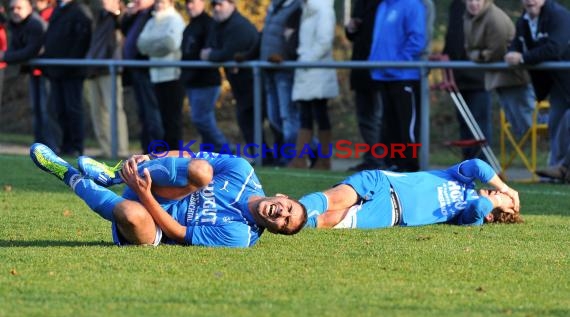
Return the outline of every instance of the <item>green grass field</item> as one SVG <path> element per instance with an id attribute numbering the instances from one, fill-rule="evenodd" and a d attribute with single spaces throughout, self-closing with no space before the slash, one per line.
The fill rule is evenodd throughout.
<path id="1" fill-rule="evenodd" d="M 267 316 L 570 316 L 570 186 L 549 184 L 511 184 L 520 192 L 526 223 L 519 225 L 486 225 L 482 227 L 433 226 L 360 231 L 354 230 L 306 230 L 293 237 L 276 236 L 266 233 L 255 247 L 248 249 L 233 249 L 172 246 L 119 248 L 112 244 L 110 224 L 93 213 L 59 181 L 36 168 L 27 157 L 0 155 L 0 316 L 239 316 L 244 315 Z M 297 197 L 303 193 L 326 188 L 346 175 L 337 173 L 301 172 L 264 168 L 257 171 L 267 193 L 285 192 Z"/>

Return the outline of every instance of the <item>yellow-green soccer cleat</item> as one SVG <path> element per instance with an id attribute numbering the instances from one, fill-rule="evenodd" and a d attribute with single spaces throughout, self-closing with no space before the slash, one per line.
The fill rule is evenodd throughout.
<path id="1" fill-rule="evenodd" d="M 43 144 L 39 143 L 34 143 L 30 149 L 30 156 L 33 162 L 41 169 L 52 174 L 69 185 L 69 181 L 73 175 L 79 175 L 79 172 L 72 166 L 67 162 L 59 157 L 47 146 Z"/>
<path id="2" fill-rule="evenodd" d="M 107 187 L 117 184 L 123 183 L 119 173 L 122 167 L 122 160 L 113 167 L 86 156 L 80 156 L 78 159 L 78 166 L 81 173 L 86 176 L 92 179 L 96 183 L 102 186 Z"/>

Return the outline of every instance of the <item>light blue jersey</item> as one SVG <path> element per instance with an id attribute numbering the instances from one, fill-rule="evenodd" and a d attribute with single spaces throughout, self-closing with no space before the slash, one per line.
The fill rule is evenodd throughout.
<path id="1" fill-rule="evenodd" d="M 248 208 L 248 201 L 251 196 L 265 196 L 262 186 L 251 165 L 244 159 L 230 155 L 213 153 L 197 153 L 196 158 L 207 160 L 213 167 L 213 180 L 208 186 L 180 200 L 169 200 L 155 196 L 160 205 L 180 224 L 187 227 L 185 239 L 187 244 L 209 246 L 247 247 L 252 246 L 256 243 L 264 229 L 257 226 Z M 138 197 L 128 186 L 122 196 L 127 199 L 139 201 Z M 174 243 L 172 240 L 166 243 Z"/>
<path id="2" fill-rule="evenodd" d="M 378 170 L 369 170 L 352 175 L 340 183 L 351 186 L 358 194 L 361 200 L 355 208 L 356 212 L 350 213 L 352 228 L 379 228 L 392 226 L 396 223 L 401 226 L 415 226 L 442 223 L 449 223 L 461 225 L 481 225 L 485 216 L 491 212 L 493 205 L 487 197 L 480 197 L 475 189 L 475 180 L 486 183 L 496 174 L 486 162 L 476 159 L 462 162 L 445 170 L 410 173 L 395 173 Z M 400 204 L 401 219 L 394 219 L 393 206 L 390 191 L 392 187 Z M 316 199 L 306 199 L 300 198 L 301 203 L 307 202 L 307 210 L 323 208 L 323 202 Z M 311 193 L 307 198 L 316 197 Z"/>

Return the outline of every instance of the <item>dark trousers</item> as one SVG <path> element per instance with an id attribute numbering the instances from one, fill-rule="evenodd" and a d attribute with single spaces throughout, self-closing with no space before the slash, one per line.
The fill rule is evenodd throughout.
<path id="1" fill-rule="evenodd" d="M 62 141 L 60 151 L 62 154 L 79 155 L 83 154 L 84 146 L 84 127 L 82 95 L 83 93 L 83 78 L 68 78 L 64 79 L 50 79 L 50 84 L 49 107 L 54 110 L 62 133 Z"/>
<path id="2" fill-rule="evenodd" d="M 355 90 L 354 96 L 355 98 L 356 112 L 359 130 L 363 141 L 371 147 L 375 144 L 382 142 L 382 121 L 383 115 L 382 96 L 378 91 L 370 90 Z M 377 158 L 372 155 L 372 151 L 364 153 L 363 161 L 372 166 L 382 167 L 384 162 L 381 158 Z"/>
<path id="3" fill-rule="evenodd" d="M 400 81 L 380 82 L 379 86 L 384 110 L 382 133 L 384 141 L 389 149 L 392 144 L 400 144 L 419 143 L 420 119 L 420 84 L 419 80 L 411 80 L 407 81 Z M 407 146 L 402 158 L 399 154 L 389 153 L 385 159 L 389 165 L 395 165 L 398 171 L 415 171 L 419 170 L 418 150 L 414 158 L 413 147 Z M 389 156 L 395 154 L 393 158 Z"/>
<path id="4" fill-rule="evenodd" d="M 137 104 L 139 120 L 141 124 L 141 129 L 140 140 L 143 153 L 148 153 L 150 142 L 157 140 L 162 140 L 164 136 L 164 132 L 162 124 L 161 116 L 157 100 L 152 83 L 150 81 L 148 70 L 134 68 L 129 70 L 128 74 L 131 76 L 131 81 Z"/>
<path id="5" fill-rule="evenodd" d="M 239 128 L 246 143 L 250 144 L 254 144 L 254 109 L 253 105 L 254 101 L 253 94 L 253 77 L 250 70 L 240 69 L 235 73 L 231 70 L 226 70 L 228 81 L 230 82 L 232 93 L 236 101 L 236 114 Z"/>
<path id="6" fill-rule="evenodd" d="M 158 102 L 162 121 L 162 125 L 164 132 L 164 140 L 168 145 L 171 150 L 179 148 L 179 141 L 183 142 L 182 137 L 182 112 L 184 96 L 184 91 L 182 86 L 178 80 L 173 80 L 154 84 L 154 89 Z"/>

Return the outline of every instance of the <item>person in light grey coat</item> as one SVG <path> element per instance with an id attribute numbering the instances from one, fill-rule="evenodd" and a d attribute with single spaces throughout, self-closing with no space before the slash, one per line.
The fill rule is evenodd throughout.
<path id="1" fill-rule="evenodd" d="M 331 141 L 331 128 L 327 108 L 327 100 L 336 97 L 339 93 L 336 70 L 320 68 L 297 68 L 295 72 L 293 91 L 293 100 L 299 103 L 301 119 L 301 127 L 298 134 L 296 149 L 296 153 L 300 153 L 313 137 L 313 121 L 317 122 L 319 131 L 318 136 L 320 141 L 318 159 L 314 168 L 319 169 L 330 169 Z M 305 62 L 315 62 L 332 61 L 333 42 L 335 31 L 335 16 L 332 0 L 305 0 L 301 18 L 298 53 L 298 61 Z M 290 162 L 289 167 L 298 168 L 307 168 L 306 159 L 298 155 Z"/>

